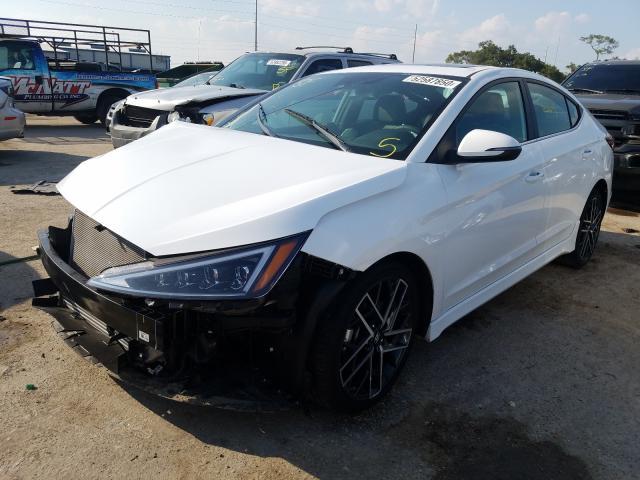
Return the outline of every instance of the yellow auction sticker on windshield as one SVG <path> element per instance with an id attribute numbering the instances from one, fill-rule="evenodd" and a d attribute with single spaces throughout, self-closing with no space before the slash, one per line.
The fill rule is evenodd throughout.
<path id="1" fill-rule="evenodd" d="M 419 75 L 413 75 L 403 79 L 403 82 L 413 83 L 444 88 L 455 88 L 462 82 L 444 78 L 427 76 Z"/>

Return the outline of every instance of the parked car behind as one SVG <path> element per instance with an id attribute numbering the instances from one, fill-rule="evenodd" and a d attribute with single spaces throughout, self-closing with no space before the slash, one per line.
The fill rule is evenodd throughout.
<path id="1" fill-rule="evenodd" d="M 221 62 L 199 62 L 195 63 L 185 63 L 161 73 L 157 74 L 158 87 L 164 88 L 176 86 L 179 83 L 185 79 L 199 73 L 208 72 L 212 74 L 217 72 L 224 68 L 224 64 Z"/>
<path id="2" fill-rule="evenodd" d="M 13 89 L 11 79 L 4 77 L 0 77 L 0 140 L 5 140 L 18 137 L 23 137 L 26 122 L 24 113 L 15 107 L 13 101 Z"/>
<path id="3" fill-rule="evenodd" d="M 58 189 L 76 210 L 67 228 L 51 227 L 39 235 L 41 259 L 51 279 L 35 281 L 36 305 L 55 316 L 68 343 L 96 359 L 121 378 L 166 396 L 229 406 L 234 392 L 241 408 L 250 400 L 265 400 L 256 390 L 272 384 L 339 410 L 360 410 L 383 398 L 397 379 L 418 336 L 433 341 L 452 323 L 559 256 L 574 268 L 584 266 L 594 253 L 603 216 L 610 197 L 613 154 L 604 131 L 569 92 L 538 74 L 514 69 L 468 66 L 426 66 L 395 64 L 325 72 L 275 90 L 259 102 L 227 119 L 222 128 L 176 122 L 133 144 L 82 163 L 59 184 Z"/>
<path id="4" fill-rule="evenodd" d="M 566 88 L 573 92 L 591 113 L 607 130 L 613 138 L 615 158 L 613 185 L 614 194 L 638 200 L 640 193 L 640 61 L 620 61 L 616 60 L 586 64 L 580 68 L 563 83 Z"/>
<path id="5" fill-rule="evenodd" d="M 313 50 L 306 53 L 303 48 L 293 53 L 269 52 L 249 53 L 240 57 L 223 69 L 205 85 L 186 88 L 159 89 L 129 96 L 114 112 L 110 127 L 112 142 L 116 148 L 144 136 L 173 121 L 183 121 L 209 125 L 213 125 L 253 100 L 257 97 L 297 79 L 319 72 L 350 67 L 398 62 L 395 55 L 355 53 L 350 47 L 339 51 Z"/>

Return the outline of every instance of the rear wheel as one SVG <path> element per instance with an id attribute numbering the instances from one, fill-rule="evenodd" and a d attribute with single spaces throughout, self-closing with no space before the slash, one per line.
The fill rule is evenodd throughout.
<path id="1" fill-rule="evenodd" d="M 406 361 L 419 320 L 419 295 L 413 275 L 403 264 L 390 263 L 375 267 L 361 275 L 343 297 L 339 299 L 337 309 L 319 325 L 312 356 L 315 393 L 318 400 L 328 407 L 343 411 L 356 411 L 364 409 L 378 401 L 391 389 Z"/>
<path id="2" fill-rule="evenodd" d="M 84 115 L 77 115 L 73 117 L 78 121 L 83 124 L 88 125 L 95 123 L 98 119 L 97 115 L 93 114 L 88 114 Z"/>
<path id="3" fill-rule="evenodd" d="M 596 188 L 591 193 L 587 200 L 580 219 L 579 230 L 576 239 L 575 250 L 569 254 L 561 257 L 561 262 L 574 268 L 580 268 L 587 264 L 593 255 L 599 236 L 602 221 L 605 213 L 606 205 L 606 200 L 603 193 L 600 189 Z"/>

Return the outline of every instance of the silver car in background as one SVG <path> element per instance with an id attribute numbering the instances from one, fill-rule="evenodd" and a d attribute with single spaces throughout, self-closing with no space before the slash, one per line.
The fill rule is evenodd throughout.
<path id="1" fill-rule="evenodd" d="M 0 140 L 5 140 L 24 136 L 24 130 L 26 122 L 24 113 L 15 107 L 13 101 L 13 89 L 11 80 L 5 77 L 0 77 Z"/>
<path id="2" fill-rule="evenodd" d="M 353 67 L 399 62 L 395 54 L 358 53 L 349 47 L 337 50 L 327 50 L 335 47 L 297 47 L 295 53 L 271 52 L 254 52 L 243 55 L 200 85 L 178 86 L 135 93 L 113 106 L 107 117 L 107 123 L 113 146 L 117 148 L 144 136 L 174 121 L 179 121 L 213 126 L 251 102 L 273 90 L 293 81 L 316 73 Z"/>

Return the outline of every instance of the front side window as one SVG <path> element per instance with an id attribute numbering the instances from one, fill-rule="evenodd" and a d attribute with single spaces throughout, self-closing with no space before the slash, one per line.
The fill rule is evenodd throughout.
<path id="1" fill-rule="evenodd" d="M 250 88 L 270 91 L 288 83 L 304 61 L 304 56 L 292 54 L 264 53 L 250 53 L 239 58 L 224 68 L 213 78 L 207 82 L 211 85 L 224 86 L 239 88 Z"/>
<path id="2" fill-rule="evenodd" d="M 275 93 L 230 121 L 224 127 L 259 134 L 265 134 L 330 148 L 341 148 L 360 154 L 401 160 L 405 159 L 447 103 L 462 87 L 464 79 L 393 73 L 366 72 L 359 73 L 335 72 L 328 74 L 309 77 L 293 83 Z"/>
<path id="3" fill-rule="evenodd" d="M 572 128 L 572 124 L 565 96 L 559 92 L 551 88 L 535 83 L 528 83 L 530 93 L 533 105 L 536 122 L 538 130 L 538 136 L 542 137 L 568 130 Z"/>
<path id="4" fill-rule="evenodd" d="M 521 142 L 527 141 L 527 127 L 522 93 L 518 82 L 505 82 L 490 87 L 475 98 L 457 123 L 456 130 L 457 145 L 461 142 L 466 134 L 475 129 L 480 129 L 494 131 L 506 134 Z"/>
<path id="5" fill-rule="evenodd" d="M 36 48 L 29 42 L 17 42 L 11 41 L 0 44 L 0 70 L 18 69 L 19 70 L 35 70 L 35 56 Z"/>
<path id="6" fill-rule="evenodd" d="M 339 59 L 320 59 L 311 63 L 307 69 L 302 76 L 308 76 L 316 73 L 320 73 L 325 71 L 329 71 L 333 70 L 342 69 L 342 61 Z"/>

